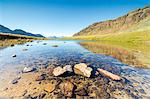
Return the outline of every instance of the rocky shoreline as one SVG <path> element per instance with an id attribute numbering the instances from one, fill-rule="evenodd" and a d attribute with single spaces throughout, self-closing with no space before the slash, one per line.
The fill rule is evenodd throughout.
<path id="1" fill-rule="evenodd" d="M 111 73 L 102 69 L 98 69 L 99 71 L 102 70 L 106 72 L 98 73 L 97 70 L 93 76 L 92 74 L 92 70 L 94 70 L 90 67 L 87 67 L 87 65 L 83 63 L 79 63 L 81 64 L 76 64 L 75 66 L 67 65 L 63 67 L 57 67 L 53 66 L 43 67 L 39 69 L 37 69 L 30 67 L 26 67 L 23 69 L 21 74 L 10 82 L 11 83 L 10 88 L 8 87 L 4 88 L 2 93 L 0 95 L 4 94 L 4 97 L 11 96 L 11 98 L 35 99 L 40 99 L 44 98 L 45 99 L 50 98 L 54 99 L 61 98 L 75 98 L 80 99 L 84 98 L 86 99 L 90 98 L 105 99 L 113 98 L 113 99 L 121 97 L 127 98 L 131 98 L 136 99 L 141 98 L 143 97 L 139 95 L 139 91 L 135 88 L 131 82 L 124 77 L 122 77 Z M 20 88 L 18 87 L 20 87 L 22 91 L 20 94 L 10 95 L 11 90 L 16 90 Z M 114 79 L 107 75 L 107 74 L 111 75 L 115 78 L 117 76 L 117 79 Z M 144 90 L 139 90 L 144 94 L 145 94 Z"/>

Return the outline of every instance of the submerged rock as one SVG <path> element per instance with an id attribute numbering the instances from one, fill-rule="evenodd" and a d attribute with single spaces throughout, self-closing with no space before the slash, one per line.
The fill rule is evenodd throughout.
<path id="1" fill-rule="evenodd" d="M 44 90 L 50 93 L 54 91 L 55 89 L 55 84 L 49 83 L 48 83 L 44 85 Z"/>
<path id="2" fill-rule="evenodd" d="M 112 73 L 105 70 L 99 68 L 99 69 L 96 70 L 103 75 L 112 79 L 113 80 L 121 80 L 121 77 Z"/>
<path id="3" fill-rule="evenodd" d="M 27 51 L 29 49 L 22 49 L 22 51 Z"/>
<path id="4" fill-rule="evenodd" d="M 54 68 L 53 73 L 54 76 L 58 76 L 61 75 L 66 72 L 66 68 L 63 68 L 59 66 L 59 67 Z"/>
<path id="5" fill-rule="evenodd" d="M 43 99 L 46 95 L 46 93 L 42 93 L 38 95 L 37 99 Z"/>
<path id="6" fill-rule="evenodd" d="M 18 77 L 14 79 L 10 82 L 13 84 L 19 83 L 18 82 L 18 80 L 22 78 L 20 77 Z"/>
<path id="7" fill-rule="evenodd" d="M 28 91 L 26 90 L 24 90 L 22 94 L 22 96 L 25 96 L 26 95 Z"/>
<path id="8" fill-rule="evenodd" d="M 43 45 L 47 45 L 47 43 L 43 43 Z"/>
<path id="9" fill-rule="evenodd" d="M 67 81 L 66 82 L 62 82 L 59 86 L 59 87 L 61 91 L 64 95 L 64 96 L 71 97 L 72 97 L 73 93 L 73 90 L 74 86 L 71 82 Z"/>
<path id="10" fill-rule="evenodd" d="M 37 76 L 35 80 L 37 81 L 41 81 L 45 79 L 45 78 L 44 74 L 40 74 L 42 75 Z"/>
<path id="11" fill-rule="evenodd" d="M 77 63 L 74 67 L 74 71 L 76 75 L 77 74 L 87 77 L 90 77 L 91 76 L 92 68 L 88 67 L 87 66 L 86 64 L 82 63 L 78 64 Z"/>
<path id="12" fill-rule="evenodd" d="M 52 45 L 52 47 L 58 47 L 58 45 Z"/>
<path id="13" fill-rule="evenodd" d="M 80 88 L 75 90 L 75 94 L 79 95 L 80 96 L 86 96 L 87 94 L 87 92 L 85 88 Z"/>
<path id="14" fill-rule="evenodd" d="M 23 73 L 26 73 L 34 71 L 34 68 L 30 67 L 26 67 L 23 69 Z"/>

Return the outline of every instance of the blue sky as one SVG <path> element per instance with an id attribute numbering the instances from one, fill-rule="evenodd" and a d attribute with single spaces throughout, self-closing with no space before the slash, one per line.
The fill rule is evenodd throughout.
<path id="1" fill-rule="evenodd" d="M 103 20 L 113 19 L 123 15 L 130 11 L 135 10 L 133 9 L 141 8 L 147 5 L 150 5 L 150 0 L 0 0 L 0 24 L 1 24 L 11 29 L 23 29 L 23 30 L 37 34 L 39 33 L 44 35 L 45 36 L 70 36 L 77 32 L 78 32 L 89 25 L 95 23 L 93 22 L 105 21 Z"/>

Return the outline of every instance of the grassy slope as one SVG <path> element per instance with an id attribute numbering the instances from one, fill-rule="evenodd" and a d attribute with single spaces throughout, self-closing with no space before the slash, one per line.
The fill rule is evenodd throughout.
<path id="1" fill-rule="evenodd" d="M 138 60 L 142 62 L 145 66 L 146 64 L 146 68 L 150 68 L 150 30 L 147 30 L 143 31 L 132 32 L 122 33 L 111 34 L 101 35 L 85 36 L 79 36 L 67 38 L 63 38 L 65 39 L 82 40 L 95 40 L 99 42 L 99 44 L 104 44 L 113 46 L 117 48 L 117 47 L 120 48 L 120 47 L 125 49 L 126 50 L 134 53 Z"/>

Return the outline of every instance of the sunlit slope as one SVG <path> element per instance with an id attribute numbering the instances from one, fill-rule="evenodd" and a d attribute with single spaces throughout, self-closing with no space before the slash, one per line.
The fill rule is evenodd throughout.
<path id="1" fill-rule="evenodd" d="M 148 7 L 141 8 L 130 12 L 125 15 L 112 20 L 108 20 L 100 22 L 95 23 L 85 28 L 79 32 L 75 34 L 74 33 L 74 37 L 79 36 L 85 36 L 102 35 L 112 34 L 121 33 L 132 32 L 141 31 L 150 30 L 150 6 L 146 6 Z"/>

